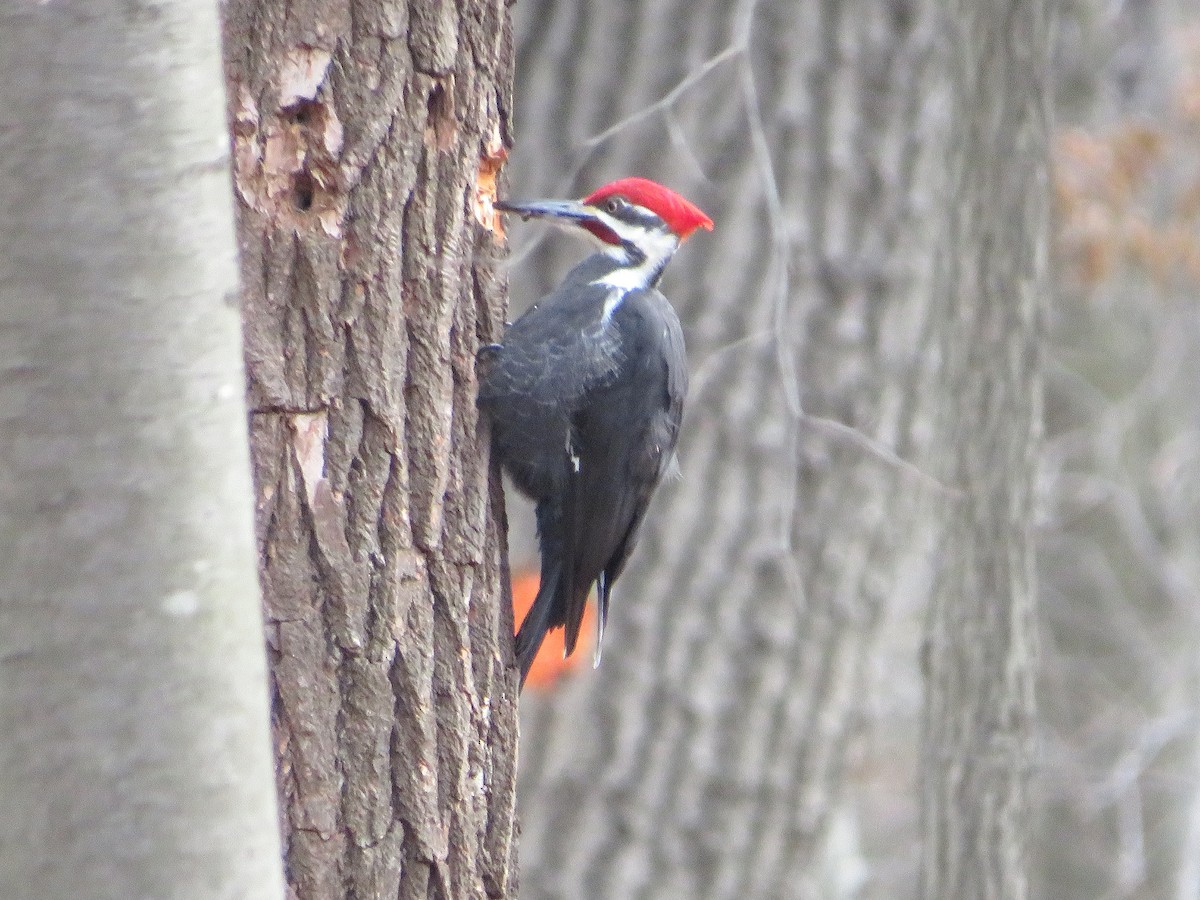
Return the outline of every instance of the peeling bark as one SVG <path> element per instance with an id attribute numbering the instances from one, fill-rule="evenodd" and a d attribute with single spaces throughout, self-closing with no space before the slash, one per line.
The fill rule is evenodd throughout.
<path id="1" fill-rule="evenodd" d="M 507 140 L 512 51 L 507 7 L 498 0 L 445 3 L 231 1 L 225 8 L 226 66 L 234 140 L 260 563 L 265 593 L 288 880 L 296 897 L 503 897 L 514 893 L 514 780 L 516 683 L 511 665 L 511 613 L 501 589 L 502 504 L 489 478 L 485 437 L 476 427 L 474 350 L 500 333 L 504 319 L 504 284 L 495 264 L 501 240 L 489 207 Z"/>

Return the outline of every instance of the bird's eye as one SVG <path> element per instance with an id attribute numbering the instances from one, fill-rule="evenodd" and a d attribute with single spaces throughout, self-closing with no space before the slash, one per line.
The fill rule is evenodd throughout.
<path id="1" fill-rule="evenodd" d="M 608 200 L 605 205 L 605 209 L 608 213 L 613 214 L 617 213 L 623 206 L 623 201 L 617 197 L 613 197 Z"/>

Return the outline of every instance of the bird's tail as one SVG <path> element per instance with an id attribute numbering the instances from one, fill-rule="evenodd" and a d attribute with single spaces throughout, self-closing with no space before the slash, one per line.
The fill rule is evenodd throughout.
<path id="1" fill-rule="evenodd" d="M 516 655 L 519 663 L 521 686 L 523 686 L 547 632 L 553 625 L 553 612 L 556 606 L 556 595 L 561 577 L 561 567 L 556 564 L 543 567 L 538 593 L 521 624 L 515 639 Z"/>

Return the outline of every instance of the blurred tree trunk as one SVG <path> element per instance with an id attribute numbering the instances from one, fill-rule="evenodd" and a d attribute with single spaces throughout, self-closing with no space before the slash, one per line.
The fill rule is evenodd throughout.
<path id="1" fill-rule="evenodd" d="M 266 600 L 279 789 L 283 804 L 286 869 L 291 888 L 300 898 L 511 896 L 514 890 L 515 674 L 511 667 L 511 612 L 501 600 L 501 505 L 489 488 L 486 437 L 476 434 L 474 355 L 480 341 L 498 337 L 504 318 L 504 284 L 496 274 L 491 200 L 506 141 L 512 53 L 507 7 L 499 1 L 334 4 L 277 0 L 230 0 L 225 9 L 226 61 L 235 154 L 260 563 Z"/>
<path id="2" fill-rule="evenodd" d="M 928 393 L 941 398 L 926 466 L 962 494 L 944 503 L 944 532 L 923 657 L 927 687 L 923 753 L 922 896 L 930 898 L 1022 898 L 1028 896 L 1029 777 L 1033 762 L 1035 610 L 1034 497 L 1042 421 L 1040 325 L 1048 291 L 1048 149 L 1051 91 L 1049 6 L 1041 0 L 1012 0 L 990 4 L 961 0 L 949 10 L 951 144 L 946 162 L 949 176 L 943 209 L 947 228 L 940 249 L 935 313 L 927 349 L 938 362 Z"/>
<path id="3" fill-rule="evenodd" d="M 260 608 L 255 578 L 232 214 L 215 3 L 133 4 L 109 0 L 6 4 L 0 14 L 0 283 L 0 734 L 0 895 L 7 899 L 210 897 L 281 898 L 283 894 L 270 755 Z"/>
<path id="4" fill-rule="evenodd" d="M 1040 895 L 1065 900 L 1096 898 L 1196 898 L 1200 893 L 1200 742 L 1197 586 L 1200 582 L 1200 317 L 1200 210 L 1192 199 L 1200 195 L 1200 9 L 1193 0 L 1139 0 L 1114 7 L 1099 0 L 1079 0 L 1063 37 L 1061 117 L 1055 184 L 1060 224 L 1061 278 L 1051 324 L 1047 390 L 1046 512 L 1039 532 L 1044 662 L 1039 694 L 1046 760 L 1040 771 L 1042 839 L 1036 843 Z"/>
<path id="5" fill-rule="evenodd" d="M 1027 91 L 1044 89 L 1046 34 L 1027 31 L 1031 82 L 991 82 L 987 103 L 1020 124 L 1021 154 L 1010 160 L 990 150 L 967 168 L 962 147 L 986 137 L 958 106 L 978 86 L 944 39 L 960 27 L 934 2 L 688 3 L 659 0 L 639 6 L 529 3 L 519 8 L 518 140 L 513 185 L 522 195 L 579 194 L 612 176 L 641 173 L 670 182 L 712 213 L 718 229 L 683 248 L 664 287 L 682 311 L 695 378 L 681 450 L 684 481 L 665 486 L 615 607 L 603 666 L 549 698 L 528 700 L 522 779 L 523 874 L 527 897 L 893 897 L 916 892 L 920 624 L 936 573 L 943 602 L 974 579 L 1010 596 L 996 629 L 970 641 L 990 644 L 962 687 L 990 691 L 996 661 L 1017 661 L 1008 708 L 1017 745 L 994 777 L 1012 779 L 1018 801 L 1027 769 L 1032 594 L 1028 537 L 1037 415 L 1035 325 L 1046 247 L 1044 212 L 1028 191 L 1046 188 L 1042 109 Z M 1019 189 L 988 228 L 1013 231 L 994 269 L 963 268 L 1009 298 L 995 309 L 953 305 L 966 290 L 943 271 L 935 292 L 933 260 L 948 264 L 965 215 L 952 191 L 984 178 L 983 166 L 997 167 L 995 184 L 979 185 L 973 204 L 998 185 Z M 548 288 L 578 249 L 539 245 L 514 279 L 514 306 Z M 950 655 L 931 670 L 941 724 Z M 1014 567 L 1000 572 L 978 543 L 1003 524 L 994 546 Z M 991 703 L 987 692 L 952 698 L 962 714 Z M 982 815 L 989 786 L 980 782 L 970 815 Z M 1025 860 L 1017 855 L 1004 879 L 1025 879 Z M 1006 464 L 985 474 L 963 468 L 984 461 Z M 977 409 L 981 390 L 1000 405 Z M 938 824 L 949 811 L 938 806 L 926 820 Z"/>
<path id="6" fill-rule="evenodd" d="M 857 896 L 871 874 L 888 898 L 916 889 L 915 790 L 918 678 L 915 662 L 933 522 L 916 520 L 917 500 L 946 490 L 900 458 L 915 458 L 924 399 L 917 391 L 923 336 L 930 332 L 933 245 L 938 229 L 945 138 L 936 47 L 939 4 L 856 2 L 655 2 L 641 4 L 521 3 L 514 190 L 524 195 L 578 195 L 614 176 L 639 173 L 667 181 L 712 213 L 717 229 L 682 248 L 663 286 L 684 319 L 694 377 L 680 453 L 684 479 L 663 486 L 628 576 L 618 588 L 603 666 L 545 700 L 529 696 L 522 760 L 522 871 L 526 897 L 831 898 Z M 579 247 L 556 241 L 514 272 L 514 306 L 533 299 L 561 275 Z M 864 743 L 865 717 L 883 708 L 890 720 L 882 738 Z M 863 854 L 889 860 L 886 880 L 865 868 Z"/>

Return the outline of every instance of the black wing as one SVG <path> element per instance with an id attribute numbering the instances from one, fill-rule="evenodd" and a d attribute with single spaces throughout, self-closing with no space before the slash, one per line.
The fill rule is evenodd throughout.
<path id="1" fill-rule="evenodd" d="M 623 361 L 620 345 L 607 330 L 594 328 L 608 290 L 599 285 L 566 283 L 511 325 L 502 344 L 485 346 L 478 357 L 480 378 L 478 403 L 490 416 L 494 449 L 519 490 L 538 501 L 563 490 L 568 433 L 573 413 L 585 403 L 590 392 L 614 379 Z"/>
<path id="2" fill-rule="evenodd" d="M 680 427 L 687 377 L 682 334 L 676 314 L 658 291 L 636 291 L 627 296 L 612 318 L 624 349 L 624 361 L 612 382 L 592 390 L 572 422 L 561 530 L 564 555 L 571 580 L 558 585 L 564 602 L 565 646 L 568 654 L 575 648 L 587 598 L 593 583 L 598 585 L 598 631 L 597 658 L 607 616 L 610 591 L 635 546 L 639 529 L 655 489 L 672 461 Z"/>

